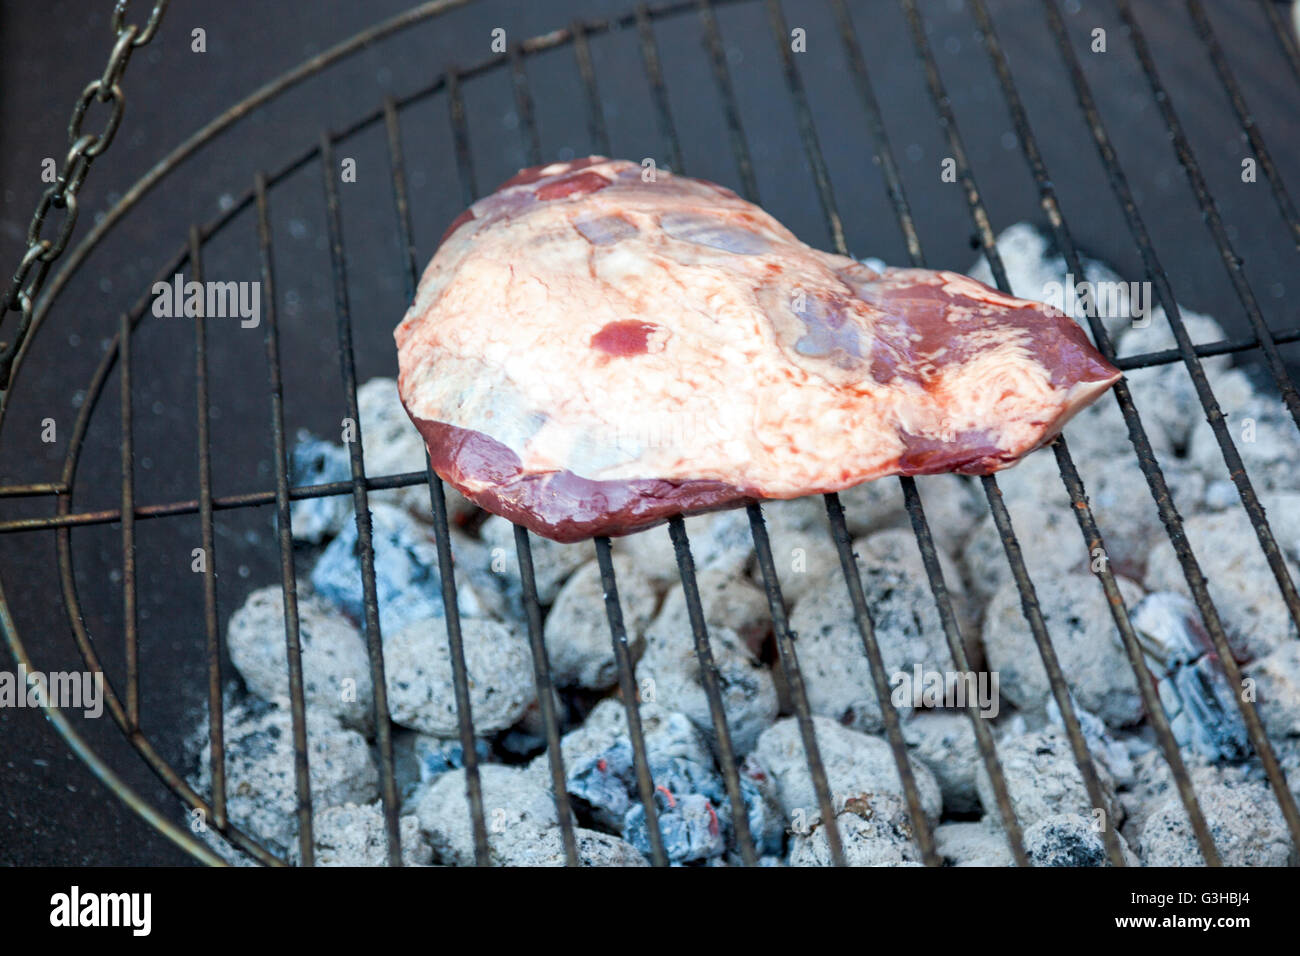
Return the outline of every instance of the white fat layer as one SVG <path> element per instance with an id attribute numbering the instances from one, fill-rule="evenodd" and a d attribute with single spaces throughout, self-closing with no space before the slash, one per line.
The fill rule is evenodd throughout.
<path id="1" fill-rule="evenodd" d="M 708 191 L 711 213 L 772 239 L 772 252 L 737 256 L 670 237 L 655 227 L 656 214 L 682 208 L 683 188 L 641 189 L 622 207 L 613 189 L 570 200 L 537 203 L 522 214 L 485 228 L 457 230 L 436 255 L 399 330 L 402 395 L 413 415 L 486 434 L 516 453 L 528 473 L 566 469 L 591 480 L 716 479 L 779 498 L 840 488 L 893 471 L 905 447 L 900 433 L 946 442 L 963 431 L 983 431 L 1009 456 L 1024 453 L 1052 435 L 1074 411 L 1109 386 L 1111 379 L 1053 387 L 1050 370 L 1034 355 L 1032 334 L 1009 325 L 982 330 L 962 340 L 964 360 L 946 365 L 937 357 L 927 389 L 902 379 L 879 384 L 864 361 L 855 376 L 816 373 L 807 362 L 793 362 L 758 299 L 758 290 L 773 274 L 773 265 L 804 288 L 845 289 L 833 270 L 851 261 L 803 246 L 758 207 Z M 646 354 L 613 357 L 592 346 L 592 336 L 608 324 L 632 320 L 654 324 Z M 637 225 L 638 234 L 607 245 L 590 244 L 573 225 L 574 219 L 618 212 Z M 953 273 L 931 273 L 944 291 L 986 302 L 992 308 L 1021 308 L 1026 304 Z M 871 311 L 854 316 L 866 356 L 874 339 Z M 610 177 L 633 164 L 612 160 L 589 168 Z"/>

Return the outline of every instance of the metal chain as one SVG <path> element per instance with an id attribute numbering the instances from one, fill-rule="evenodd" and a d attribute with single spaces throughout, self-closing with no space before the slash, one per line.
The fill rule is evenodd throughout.
<path id="1" fill-rule="evenodd" d="M 156 31 L 170 0 L 157 0 L 143 28 L 126 22 L 130 0 L 116 0 L 111 21 L 115 41 L 107 63 L 100 77 L 91 81 L 82 91 L 74 107 L 68 128 L 69 148 L 58 178 L 42 195 L 27 231 L 27 248 L 0 302 L 0 324 L 11 311 L 19 311 L 20 317 L 13 342 L 0 343 L 0 392 L 8 388 L 13 363 L 30 329 L 34 302 L 41 291 L 50 266 L 65 250 L 76 222 L 78 213 L 77 195 L 93 161 L 109 147 L 119 127 L 124 109 L 124 97 L 120 81 L 133 50 L 150 42 Z M 108 105 L 111 113 L 100 133 L 83 133 L 81 127 L 92 100 Z M 61 210 L 64 217 L 53 240 L 42 235 L 51 209 Z"/>

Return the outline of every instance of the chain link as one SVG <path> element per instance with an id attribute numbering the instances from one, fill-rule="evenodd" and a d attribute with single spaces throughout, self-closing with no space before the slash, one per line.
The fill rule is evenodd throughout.
<path id="1" fill-rule="evenodd" d="M 131 0 L 117 0 L 111 18 L 115 42 L 102 74 L 83 89 L 74 107 L 68 127 L 69 149 L 56 181 L 41 196 L 27 232 L 27 248 L 0 301 L 0 324 L 11 311 L 21 313 L 13 341 L 0 343 L 0 392 L 8 388 L 13 362 L 30 328 L 34 302 L 38 297 L 51 264 L 62 255 L 71 237 L 78 215 L 78 192 L 94 159 L 106 150 L 115 136 L 124 112 L 124 95 L 119 82 L 134 49 L 149 43 L 156 31 L 170 0 L 156 0 L 143 28 L 126 22 Z M 83 133 L 81 128 L 92 100 L 109 107 L 109 115 L 100 133 Z M 54 239 L 42 237 L 51 209 L 63 212 L 63 220 Z"/>

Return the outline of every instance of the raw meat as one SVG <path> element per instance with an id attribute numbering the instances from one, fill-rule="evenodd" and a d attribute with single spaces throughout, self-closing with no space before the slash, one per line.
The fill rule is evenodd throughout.
<path id="1" fill-rule="evenodd" d="M 890 474 L 993 473 L 1052 439 L 1072 415 L 1120 377 L 1071 319 L 1039 303 L 1013 298 L 956 273 L 895 268 L 878 273 L 853 259 L 808 248 L 766 212 L 721 186 L 660 171 L 649 181 L 633 162 L 592 157 L 524 170 L 456 218 L 423 276 L 415 300 L 397 330 L 401 399 L 428 444 L 435 472 L 482 507 L 559 541 L 632 532 L 681 514 L 840 489 Z"/>

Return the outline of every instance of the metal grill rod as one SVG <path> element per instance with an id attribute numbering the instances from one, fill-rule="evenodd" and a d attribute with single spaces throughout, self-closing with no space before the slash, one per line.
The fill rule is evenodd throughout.
<path id="1" fill-rule="evenodd" d="M 1275 0 L 1258 0 L 1272 26 L 1274 35 L 1278 40 L 1286 59 L 1298 81 L 1300 81 L 1300 48 L 1290 26 L 1279 11 Z"/>
<path id="2" fill-rule="evenodd" d="M 1023 613 L 1041 657 L 1078 769 L 1093 807 L 1104 809 L 1106 805 L 1093 759 L 1084 740 L 1073 701 L 1051 641 L 1032 580 L 1030 578 L 1013 524 L 994 475 L 985 475 L 980 480 L 1021 598 Z M 969 210 L 999 290 L 1012 294 L 987 212 L 973 175 L 951 106 L 914 0 L 901 0 L 902 8 L 927 77 L 927 85 L 954 158 Z M 1121 631 L 1129 625 L 1122 601 L 1116 606 L 1119 593 L 1107 561 L 1102 563 L 1099 573 Z M 1108 824 L 1101 830 L 1112 865 L 1125 865 L 1115 826 Z M 1076 512 L 1087 512 L 1087 521 L 1093 520 L 1076 472 L 1073 482 L 1065 481 Z M 1063 435 L 1055 443 L 1058 460 L 1074 470 Z M 1090 557 L 1093 541 L 1100 545 L 1100 536 L 1092 537 L 1085 531 L 1085 546 Z"/>
<path id="3" fill-rule="evenodd" d="M 124 736 L 166 786 L 190 807 L 201 811 L 208 820 L 216 819 L 213 807 L 190 787 L 160 754 L 140 728 L 132 728 L 125 707 L 103 668 L 82 617 L 72 561 L 70 526 L 63 525 L 56 528 L 55 535 L 62 597 L 75 645 L 88 670 L 93 673 L 104 673 L 104 705 Z M 59 495 L 56 506 L 61 516 L 70 513 L 76 467 L 94 406 L 103 391 L 121 345 L 115 341 L 106 353 L 88 387 L 88 399 L 80 408 L 74 424 L 60 484 L 67 490 Z M 98 776 L 149 822 L 160 819 L 155 811 L 139 802 L 132 803 L 133 794 L 85 744 L 58 708 L 47 707 L 46 711 L 61 735 Z M 272 866 L 283 862 L 260 846 L 258 842 L 228 822 L 223 835 L 261 862 Z M 158 829 L 202 860 L 215 858 L 210 850 L 191 840 L 169 822 Z M 6 605 L 0 603 L 0 621 L 5 623 L 7 640 L 16 658 L 24 663 L 28 660 L 25 649 L 19 641 Z M 128 313 L 128 324 L 133 328 L 144 313 L 142 308 L 139 313 Z M 184 252 L 172 268 L 180 269 L 188 262 Z"/>
<path id="4" fill-rule="evenodd" d="M 816 738 L 812 715 L 802 673 L 799 667 L 793 635 L 789 626 L 760 505 L 752 504 L 747 507 L 749 521 L 773 623 L 779 657 L 792 701 L 814 788 L 832 862 L 837 866 L 846 865 L 833 802 L 834 798 Z"/>
<path id="5" fill-rule="evenodd" d="M 365 638 L 370 661 L 383 811 L 388 843 L 389 865 L 400 866 L 399 804 L 394 765 L 392 734 L 379 621 L 374 548 L 367 490 L 364 481 L 363 437 L 357 398 L 357 388 L 340 203 L 337 189 L 332 137 L 322 132 L 320 146 L 327 228 L 334 285 L 338 343 L 348 416 L 355 431 L 355 438 L 349 444 L 358 553 L 363 593 Z M 458 709 L 464 723 L 468 718 L 469 703 L 464 674 L 464 663 L 458 639 L 453 639 L 452 657 Z M 440 556 L 440 574 L 445 582 L 451 575 L 450 561 Z M 466 759 L 467 767 L 472 759 L 472 732 Z M 449 634 L 454 613 L 450 608 L 447 615 Z"/>
<path id="6" fill-rule="evenodd" d="M 1116 0 L 1120 15 L 1128 29 L 1130 38 L 1159 110 L 1170 133 L 1179 162 L 1184 171 L 1228 273 L 1235 292 L 1259 341 L 1271 374 L 1294 421 L 1300 428 L 1300 395 L 1295 388 L 1242 267 L 1242 262 L 1231 243 L 1219 212 L 1166 89 L 1160 79 L 1144 34 L 1127 0 Z M 1262 146 L 1262 140 L 1251 124 L 1242 123 L 1252 143 Z M 1193 1 L 1192 10 L 1199 10 Z M 1299 232 L 1300 223 L 1293 223 Z M 1295 608 L 1300 609 L 1299 597 Z"/>
<path id="7" fill-rule="evenodd" d="M 669 102 L 656 40 L 651 24 L 650 13 L 645 3 L 638 3 L 635 9 L 636 25 L 640 41 L 644 71 L 647 77 L 661 135 L 664 140 L 672 171 L 684 169 L 684 161 Z"/>
<path id="8" fill-rule="evenodd" d="M 736 840 L 746 866 L 757 866 L 758 859 L 743 797 L 732 739 L 727 723 L 721 692 L 721 679 L 712 654 L 695 574 L 695 568 L 683 519 L 678 516 L 670 519 L 669 528 L 683 585 L 683 590 L 700 667 L 701 683 L 705 690 L 717 743 L 718 759 L 730 801 Z"/>
<path id="9" fill-rule="evenodd" d="M 1175 348 L 1111 359 L 1112 363 L 1124 371 L 1177 363 L 1183 361 L 1182 352 Z M 1225 339 L 1218 342 L 1195 346 L 1193 352 L 1199 358 L 1231 354 L 1253 350 L 1259 347 L 1259 339 L 1253 336 L 1248 336 L 1237 339 Z M 1289 344 L 1300 340 L 1300 329 L 1290 328 L 1275 332 L 1272 339 L 1279 344 Z"/>
<path id="10" fill-rule="evenodd" d="M 515 525 L 514 534 L 524 594 L 528 631 L 540 706 L 543 716 L 552 789 L 560 823 L 562 841 L 568 866 L 579 866 L 579 861 L 573 824 L 571 803 L 567 790 L 567 776 L 564 768 L 560 729 L 554 703 L 554 688 L 544 638 L 540 605 L 537 595 L 531 548 L 527 532 L 522 526 Z"/>
<path id="11" fill-rule="evenodd" d="M 1268 180 L 1281 216 L 1292 233 L 1297 249 L 1300 250 L 1300 216 L 1274 163 L 1243 94 L 1230 67 L 1200 0 L 1187 0 L 1187 7 L 1197 32 L 1205 46 L 1235 113 Z"/>
<path id="12" fill-rule="evenodd" d="M 855 619 L 869 664 L 877 700 L 911 817 L 917 842 L 925 864 L 935 866 L 942 865 L 934 845 L 934 837 L 921 805 L 920 796 L 903 737 L 897 709 L 884 703 L 891 700 L 890 688 L 858 570 L 842 508 L 837 495 L 826 495 L 825 501 L 833 538 L 853 606 Z M 831 188 L 827 169 L 817 136 L 801 77 L 786 39 L 791 35 L 777 0 L 767 0 L 767 12 L 773 38 L 781 60 L 786 84 L 795 105 L 798 124 L 834 249 L 842 255 L 848 255 L 842 223 Z M 904 487 L 905 498 L 910 496 Z"/>
<path id="13" fill-rule="evenodd" d="M 595 542 L 618 685 L 625 712 L 638 792 L 645 814 L 652 861 L 655 866 L 666 867 L 669 862 L 665 848 L 654 798 L 655 787 L 649 765 L 647 748 L 640 716 L 633 661 L 618 596 L 616 578 L 608 537 L 598 537 Z M 519 125 L 528 164 L 542 164 L 542 153 L 528 77 L 524 65 L 524 46 L 516 43 L 509 52 L 512 79 L 520 121 Z"/>
<path id="14" fill-rule="evenodd" d="M 854 79 L 866 112 L 875 150 L 913 265 L 924 268 L 925 260 L 893 152 L 849 14 L 842 0 L 832 0 L 832 7 Z M 900 479 L 906 505 L 955 668 L 966 671 L 971 669 L 962 637 L 915 480 L 906 476 Z M 1015 861 L 1020 867 L 1029 865 L 1021 828 L 1011 805 L 1009 793 L 990 728 L 971 705 L 966 710 L 983 764 L 993 789 L 999 818 Z"/>
<path id="15" fill-rule="evenodd" d="M 1177 306 L 1095 104 L 1067 36 L 1058 10 L 1053 0 L 1043 0 L 1049 26 L 1075 88 L 1076 96 L 1105 167 L 1113 190 L 1122 205 L 1129 228 L 1165 310 L 1212 427 L 1261 543 L 1270 542 L 1276 556 L 1276 545 L 1231 438 L 1200 363 L 1192 351 Z M 1149 471 L 1144 467 L 1172 542 L 1228 680 L 1240 688 L 1240 674 L 1202 574 L 1188 544 L 1158 468 Z M 1300 815 L 1254 707 L 1234 693 L 1253 744 L 1265 770 L 1288 825 L 1294 845 L 1300 848 Z M 1117 393 L 1122 407 L 1132 407 L 1127 388 Z M 1138 434 L 1130 425 L 1130 436 Z M 1098 342 L 1107 341 L 1103 333 Z"/>
<path id="16" fill-rule="evenodd" d="M 284 421 L 284 395 L 272 242 L 266 177 L 260 172 L 255 175 L 254 190 L 256 198 L 257 238 L 265 311 L 264 347 L 267 359 L 272 410 L 272 431 L 274 444 L 276 523 L 281 573 L 281 588 L 285 621 L 285 640 L 291 723 L 295 751 L 294 766 L 296 809 L 299 825 L 299 850 L 304 865 L 314 865 L 314 821 L 311 814 L 310 772 L 306 733 L 306 714 L 295 557 L 293 547 L 287 443 Z M 220 738 L 213 736 L 210 745 L 214 751 Z"/>
<path id="17" fill-rule="evenodd" d="M 918 846 L 924 863 L 929 866 L 940 866 L 942 861 L 937 852 L 933 832 L 926 817 L 902 732 L 898 712 L 892 704 L 891 689 L 868 605 L 866 601 L 842 505 L 837 494 L 826 495 L 825 502 L 842 573 L 847 583 L 854 617 L 869 665 L 875 694 L 886 730 L 886 735 L 900 778 Z"/>
<path id="18" fill-rule="evenodd" d="M 36 497 L 56 495 L 66 493 L 67 489 L 56 482 L 41 482 L 24 484 L 0 486 L 0 498 L 15 497 Z"/>
<path id="19" fill-rule="evenodd" d="M 697 658 L 700 664 L 701 685 L 705 692 L 716 742 L 717 758 L 731 807 L 735 838 L 745 866 L 756 866 L 759 859 L 750 828 L 730 731 L 727 724 L 719 674 L 713 656 L 701 605 L 688 536 L 682 519 L 678 517 L 669 521 L 669 531 L 677 561 Z M 594 68 L 583 28 L 576 23 L 572 29 L 575 40 L 575 54 L 588 105 L 590 137 L 598 153 L 608 155 L 612 152 L 597 88 Z M 648 39 L 642 31 L 643 59 L 653 87 L 651 64 L 658 62 L 656 45 L 652 33 Z M 650 29 L 644 17 L 638 17 L 638 25 Z"/>
<path id="20" fill-rule="evenodd" d="M 210 756 L 213 796 L 214 825 L 219 828 L 225 823 L 227 798 L 224 759 L 224 704 L 222 698 L 220 639 L 218 632 L 215 557 L 215 540 L 212 503 L 210 428 L 210 409 L 207 364 L 206 318 L 201 307 L 195 318 L 195 369 L 198 458 L 200 535 L 204 563 L 203 574 L 205 651 L 207 659 Z M 137 644 L 132 634 L 129 648 L 133 653 L 128 659 L 128 720 L 134 705 L 136 726 L 139 718 L 139 690 Z M 202 251 L 197 227 L 192 225 L 189 233 L 191 274 L 194 282 L 203 283 Z M 127 388 L 123 393 L 125 418 L 129 412 L 131 393 Z M 128 559 L 124 549 L 124 566 Z"/>
<path id="21" fill-rule="evenodd" d="M 122 510 L 115 508 L 92 511 L 73 512 L 69 509 L 51 516 L 0 522 L 0 533 L 14 533 L 118 523 L 122 518 Z M 134 518 L 138 520 L 197 514 L 200 510 L 199 498 L 148 505 L 135 505 Z M 275 504 L 277 491 L 273 490 L 217 496 L 212 499 L 214 511 L 234 510 Z M 349 480 L 314 485 L 292 486 L 287 489 L 289 500 L 293 501 L 352 494 L 352 484 Z M 367 476 L 362 482 L 368 491 L 395 489 L 424 483 L 427 477 L 424 472 L 408 472 L 377 477 Z M 119 347 L 115 336 L 111 358 L 116 360 Z M 53 493 L 57 496 L 68 496 L 71 491 L 64 489 Z M 128 313 L 131 322 L 139 321 Z M 104 367 L 111 370 L 111 363 Z"/>
<path id="22" fill-rule="evenodd" d="M 134 487 L 134 455 L 130 318 L 124 313 L 120 318 L 118 352 L 119 366 L 122 503 L 121 539 L 124 559 L 122 587 L 125 653 L 127 676 L 126 709 L 128 725 L 133 729 L 139 729 L 139 706 L 138 617 L 135 556 Z"/>
<path id="23" fill-rule="evenodd" d="M 748 519 L 772 619 L 779 658 L 791 698 L 812 781 L 830 857 L 834 865 L 843 867 L 846 863 L 834 807 L 834 799 L 817 741 L 809 702 L 788 621 L 760 504 L 747 505 Z M 746 138 L 740 125 L 739 110 L 724 55 L 721 38 L 710 0 L 700 0 L 699 11 L 715 82 L 722 104 L 733 152 L 741 178 L 743 196 L 753 202 L 757 202 L 757 189 Z"/>
<path id="24" fill-rule="evenodd" d="M 588 134 L 598 153 L 608 156 L 611 152 L 610 143 L 605 123 L 590 50 L 584 26 L 580 21 L 575 21 L 570 29 L 574 42 L 574 50 L 582 84 L 586 93 L 586 99 L 588 111 Z"/>
<path id="25" fill-rule="evenodd" d="M 611 633 L 611 640 L 618 673 L 618 683 L 626 715 L 638 792 L 646 813 L 646 821 L 652 860 L 656 866 L 667 866 L 668 862 L 658 818 L 658 812 L 654 797 L 655 787 L 651 775 L 643 729 L 640 718 L 633 664 L 617 590 L 609 539 L 603 536 L 594 539 L 604 594 L 604 600 Z"/>
<path id="26" fill-rule="evenodd" d="M 1105 575 L 1100 578 L 1146 710 L 1205 859 L 1213 866 L 1220 861 L 1177 745 L 1113 575 Z M 982 0 L 973 0 L 972 8 L 1010 110 L 1014 126 L 1038 183 L 1044 210 L 1056 230 L 1069 267 L 1078 275 L 1084 274 L 1041 159 L 1034 136 L 992 24 Z M 1114 387 L 1132 435 L 1141 468 L 1149 477 L 1153 471 L 1161 487 L 1164 480 L 1123 378 Z M 1086 492 L 1063 439 L 1054 446 L 1061 474 L 1073 502 L 1086 501 Z M 1096 546 L 1106 553 L 1103 540 L 1089 507 L 1074 508 L 1089 554 Z M 1113 359 L 1113 350 L 1103 324 L 1096 317 L 1088 317 L 1094 338 L 1106 358 Z M 1153 491 L 1164 516 L 1165 503 L 1170 501 L 1167 488 L 1160 493 Z"/>

